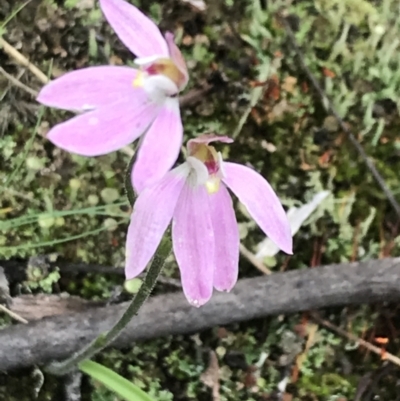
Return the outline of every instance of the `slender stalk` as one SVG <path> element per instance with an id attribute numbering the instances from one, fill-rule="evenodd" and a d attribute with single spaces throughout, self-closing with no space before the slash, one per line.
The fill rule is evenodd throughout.
<path id="1" fill-rule="evenodd" d="M 125 174 L 124 183 L 127 197 L 131 206 L 133 207 L 133 205 L 136 199 L 136 195 L 132 184 L 132 176 L 131 178 L 133 166 L 136 160 L 137 154 L 137 147 L 134 155 L 131 159 L 129 163 Z"/>
<path id="2" fill-rule="evenodd" d="M 54 362 L 47 366 L 45 370 L 50 373 L 59 376 L 64 375 L 76 369 L 77 365 L 84 360 L 89 359 L 109 345 L 118 337 L 148 298 L 154 287 L 164 265 L 166 260 L 170 253 L 172 248 L 171 242 L 169 236 L 165 236 L 158 248 L 156 253 L 149 268 L 145 278 L 139 290 L 128 307 L 120 318 L 108 332 L 101 334 L 89 344 L 64 361 L 58 362 Z M 125 179 L 125 185 L 129 201 L 132 207 L 135 200 L 135 193 L 131 183 L 131 173 L 135 159 L 135 154 L 129 163 Z"/>
<path id="3" fill-rule="evenodd" d="M 148 298 L 154 287 L 167 258 L 171 251 L 171 243 L 169 238 L 165 238 L 160 245 L 154 257 L 143 283 L 138 292 L 124 313 L 111 330 L 99 336 L 87 346 L 76 353 L 70 358 L 60 362 L 54 362 L 47 366 L 45 370 L 50 373 L 58 376 L 66 374 L 76 369 L 76 365 L 86 359 L 89 359 L 109 345 L 116 339 L 131 320 L 138 312 L 140 308 Z"/>

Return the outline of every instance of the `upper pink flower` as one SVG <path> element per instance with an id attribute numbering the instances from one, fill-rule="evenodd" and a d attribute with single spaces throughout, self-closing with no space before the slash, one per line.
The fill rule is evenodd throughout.
<path id="1" fill-rule="evenodd" d="M 120 39 L 138 57 L 134 60 L 140 69 L 118 66 L 99 66 L 86 68 L 68 73 L 49 83 L 40 91 L 37 100 L 48 106 L 84 113 L 54 127 L 48 133 L 48 139 L 58 146 L 68 151 L 86 156 L 95 156 L 109 153 L 129 144 L 145 133 L 133 171 L 133 182 L 135 189 L 139 192 L 146 186 L 158 181 L 172 166 L 178 157 L 183 137 L 183 131 L 177 95 L 188 83 L 188 72 L 182 55 L 174 42 L 173 34 L 167 32 L 164 39 L 156 25 L 134 6 L 122 0 L 100 0 L 101 9 Z"/>
<path id="2" fill-rule="evenodd" d="M 172 236 L 174 253 L 180 269 L 184 292 L 189 302 L 196 306 L 202 305 L 210 299 L 213 289 L 229 291 L 237 281 L 239 253 L 239 233 L 232 201 L 227 188 L 231 190 L 246 207 L 249 213 L 268 237 L 281 249 L 287 253 L 292 254 L 292 239 L 291 230 L 284 210 L 276 194 L 266 180 L 252 169 L 235 163 L 223 162 L 221 156 L 209 143 L 215 141 L 232 142 L 231 138 L 214 136 L 202 136 L 188 142 L 188 157 L 186 162 L 168 173 L 158 182 L 142 191 L 135 203 L 127 235 L 125 272 L 127 279 L 133 278 L 142 272 L 154 254 L 166 230 L 172 219 Z"/>

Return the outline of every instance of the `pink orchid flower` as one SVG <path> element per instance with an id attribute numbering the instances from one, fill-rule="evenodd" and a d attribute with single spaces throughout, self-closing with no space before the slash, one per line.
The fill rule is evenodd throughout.
<path id="1" fill-rule="evenodd" d="M 40 91 L 37 100 L 45 105 L 67 110 L 85 112 L 52 128 L 47 135 L 48 139 L 61 148 L 74 153 L 86 156 L 97 156 L 117 150 L 129 144 L 145 133 L 137 157 L 133 172 L 134 187 L 139 192 L 147 185 L 157 181 L 165 175 L 177 159 L 182 142 L 183 131 L 177 94 L 185 87 L 188 81 L 188 72 L 181 53 L 175 44 L 173 34 L 167 32 L 164 39 L 156 25 L 136 8 L 123 0 L 100 0 L 100 6 L 106 18 L 121 40 L 137 57 L 135 62 L 139 69 L 122 66 L 99 66 L 86 68 L 68 73 L 49 83 Z"/>
<path id="2" fill-rule="evenodd" d="M 188 156 L 186 162 L 170 171 L 157 183 L 144 189 L 137 198 L 132 214 L 127 236 L 125 273 L 127 279 L 132 279 L 142 272 L 154 254 L 168 226 L 172 219 L 172 231 L 173 249 L 180 271 L 184 293 L 190 303 L 196 306 L 201 306 L 209 300 L 214 288 L 220 291 L 228 291 L 232 289 L 238 278 L 239 246 L 239 232 L 231 197 L 227 188 L 231 190 L 247 208 L 249 213 L 268 237 L 281 249 L 288 254 L 292 254 L 292 238 L 290 226 L 283 208 L 277 196 L 267 181 L 251 168 L 234 163 L 224 162 L 221 156 L 209 143 L 214 141 L 233 142 L 227 137 L 205 135 L 188 141 Z"/>

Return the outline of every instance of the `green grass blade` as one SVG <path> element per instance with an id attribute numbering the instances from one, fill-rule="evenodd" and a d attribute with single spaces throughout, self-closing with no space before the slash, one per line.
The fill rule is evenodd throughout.
<path id="1" fill-rule="evenodd" d="M 43 247 L 47 247 L 71 241 L 83 238 L 88 236 L 95 235 L 107 229 L 106 227 L 100 227 L 100 228 L 85 232 L 75 235 L 64 238 L 48 241 L 36 243 L 29 243 L 21 245 L 13 246 L 6 246 L 0 247 L 0 253 L 8 251 L 8 252 L 12 251 L 16 251 L 29 249 Z"/>
<path id="2" fill-rule="evenodd" d="M 110 207 L 119 207 L 128 205 L 128 201 L 122 201 L 124 202 L 88 207 L 79 209 L 65 210 L 54 210 L 50 212 L 42 212 L 28 214 L 0 222 L 0 230 L 5 230 L 14 229 L 21 226 L 36 223 L 40 217 L 45 216 L 51 218 L 74 216 L 82 215 L 99 216 L 116 217 L 123 218 L 127 218 L 130 216 L 126 213 L 115 213 L 107 212 L 106 209 Z M 1 186 L 0 188 L 0 194 L 1 192 Z"/>
<path id="3" fill-rule="evenodd" d="M 104 366 L 90 360 L 85 360 L 79 364 L 79 369 L 96 380 L 115 393 L 127 401 L 155 401 L 138 387 L 112 370 L 111 370 Z"/>
<path id="4" fill-rule="evenodd" d="M 29 0 L 27 1 L 13 11 L 10 15 L 0 26 L 0 34 L 1 36 L 1 32 L 10 21 L 28 4 L 29 4 L 31 0 Z"/>

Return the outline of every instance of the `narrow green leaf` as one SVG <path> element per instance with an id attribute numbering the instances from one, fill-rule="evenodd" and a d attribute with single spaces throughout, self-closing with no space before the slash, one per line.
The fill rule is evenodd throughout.
<path id="1" fill-rule="evenodd" d="M 79 364 L 79 369 L 101 383 L 106 387 L 118 395 L 122 397 L 127 401 L 155 401 L 138 387 L 115 372 L 102 365 L 90 360 L 85 360 Z"/>

